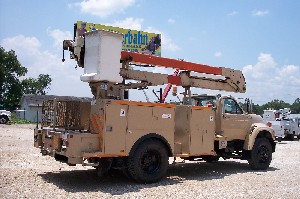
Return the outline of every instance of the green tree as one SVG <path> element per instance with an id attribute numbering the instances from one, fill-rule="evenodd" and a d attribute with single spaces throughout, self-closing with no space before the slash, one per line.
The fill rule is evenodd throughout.
<path id="1" fill-rule="evenodd" d="M 47 89 L 49 89 L 49 85 L 50 85 L 52 80 L 49 75 L 40 74 L 38 78 L 37 79 L 31 78 L 24 79 L 22 82 L 23 92 L 25 94 L 31 94 L 44 95 L 47 93 L 46 90 Z"/>
<path id="2" fill-rule="evenodd" d="M 20 77 L 24 76 L 27 72 L 27 68 L 23 67 L 18 60 L 13 50 L 11 50 L 7 52 L 0 46 L 0 104 L 2 108 L 6 108 L 11 109 L 17 105 L 22 95 L 22 85 L 19 80 Z"/>
<path id="3" fill-rule="evenodd" d="M 18 105 L 21 98 L 23 94 L 36 94 L 45 95 L 47 88 L 48 90 L 52 80 L 49 75 L 40 74 L 37 79 L 32 78 L 28 78 L 21 80 L 19 79 L 22 77 L 28 72 L 27 68 L 22 66 L 18 60 L 16 55 L 13 50 L 7 51 L 2 47 L 0 45 L 0 108 L 6 108 L 9 110 L 14 110 Z"/>
<path id="4" fill-rule="evenodd" d="M 277 110 L 285 108 L 290 108 L 291 105 L 290 104 L 285 102 L 282 100 L 275 99 L 263 105 L 262 106 L 264 110 L 269 109 L 267 108 L 271 109 L 270 108 Z"/>
<path id="5" fill-rule="evenodd" d="M 253 113 L 260 115 L 261 115 L 263 114 L 263 110 L 265 109 L 261 108 L 263 107 L 257 104 L 255 105 L 256 104 L 252 104 L 252 107 Z"/>
<path id="6" fill-rule="evenodd" d="M 297 98 L 291 106 L 292 113 L 296 114 L 300 114 L 300 98 Z"/>

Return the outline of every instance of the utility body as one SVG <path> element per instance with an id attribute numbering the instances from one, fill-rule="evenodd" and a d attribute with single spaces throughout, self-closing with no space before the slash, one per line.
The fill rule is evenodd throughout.
<path id="1" fill-rule="evenodd" d="M 263 118 L 265 122 L 266 123 L 270 123 L 272 127 L 275 131 L 275 135 L 278 140 L 284 139 L 293 141 L 295 138 L 300 139 L 300 117 L 294 116 L 291 115 L 291 111 L 290 108 L 283 108 L 285 109 L 273 110 L 264 110 Z"/>
<path id="2" fill-rule="evenodd" d="M 263 118 L 265 124 L 269 124 L 274 130 L 275 132 L 275 136 L 278 141 L 280 141 L 285 138 L 284 122 L 279 118 L 279 115 L 277 110 L 264 110 L 263 117 Z"/>
<path id="3" fill-rule="evenodd" d="M 64 50 L 71 51 L 71 58 L 75 58 L 79 66 L 84 68 L 85 73 L 81 76 L 81 80 L 89 83 L 94 99 L 91 104 L 78 101 L 59 101 L 45 102 L 43 107 L 44 113 L 53 113 L 51 121 L 44 119 L 42 129 L 35 129 L 35 146 L 41 149 L 42 154 L 52 156 L 57 160 L 72 165 L 80 164 L 95 167 L 100 176 L 112 168 L 121 170 L 130 178 L 142 183 L 154 183 L 164 177 L 167 170 L 169 157 L 178 157 L 188 160 L 204 160 L 208 162 L 216 161 L 221 157 L 225 159 L 234 158 L 248 160 L 251 168 L 256 169 L 267 169 L 272 159 L 272 154 L 275 150 L 275 131 L 265 124 L 260 116 L 244 112 L 232 96 L 210 95 L 192 95 L 190 87 L 195 87 L 229 91 L 234 92 L 245 92 L 246 84 L 241 71 L 219 67 L 215 67 L 183 61 L 143 54 L 121 51 L 122 35 L 116 33 L 104 31 L 94 31 L 85 34 L 85 37 L 78 37 L 74 41 L 68 40 L 64 42 Z M 162 85 L 165 84 L 181 86 L 185 89 L 183 103 L 179 105 L 147 102 L 128 101 L 127 96 L 130 89 L 145 89 L 149 86 Z M 143 67 L 147 66 L 173 68 L 179 71 L 176 75 L 169 75 L 137 70 L 132 65 Z M 214 78 L 201 75 L 205 73 L 216 77 Z M 128 83 L 124 80 L 137 80 L 133 83 Z"/>

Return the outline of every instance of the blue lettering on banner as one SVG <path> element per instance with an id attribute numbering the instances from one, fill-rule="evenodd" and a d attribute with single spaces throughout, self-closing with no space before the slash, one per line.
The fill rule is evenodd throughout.
<path id="1" fill-rule="evenodd" d="M 130 44 L 141 45 L 147 45 L 148 43 L 148 35 L 146 34 L 142 34 L 139 30 L 137 34 L 133 34 L 132 35 L 131 30 L 127 30 L 129 31 L 127 33 L 123 35 L 123 44 L 127 44 L 132 45 Z"/>

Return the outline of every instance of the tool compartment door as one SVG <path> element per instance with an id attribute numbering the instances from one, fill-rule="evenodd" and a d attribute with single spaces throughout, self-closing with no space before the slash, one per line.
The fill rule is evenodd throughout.
<path id="1" fill-rule="evenodd" d="M 195 108 L 191 109 L 190 130 L 191 135 L 190 150 L 190 154 L 193 155 L 214 155 L 214 149 L 215 127 L 215 111 L 214 111 L 210 109 L 193 109 Z"/>
<path id="2" fill-rule="evenodd" d="M 147 134 L 152 133 L 153 133 L 153 109 L 154 108 L 145 106 L 129 105 L 128 112 L 128 125 L 126 139 L 126 151 L 128 154 L 131 150 L 133 145 L 135 144 L 137 140 Z"/>
<path id="3" fill-rule="evenodd" d="M 104 136 L 104 153 L 108 155 L 124 155 L 125 153 L 125 143 L 126 137 L 127 123 L 128 105 L 120 105 L 116 104 L 112 103 L 114 104 L 106 104 L 105 111 L 105 115 Z"/>

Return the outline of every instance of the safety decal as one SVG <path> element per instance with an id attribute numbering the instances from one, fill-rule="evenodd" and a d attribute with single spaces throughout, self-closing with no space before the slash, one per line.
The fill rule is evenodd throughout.
<path id="1" fill-rule="evenodd" d="M 172 118 L 171 114 L 162 114 L 162 118 L 164 119 L 168 119 Z"/>
<path id="2" fill-rule="evenodd" d="M 126 115 L 125 109 L 121 109 L 120 112 L 120 116 L 125 117 L 123 116 L 127 116 Z"/>

